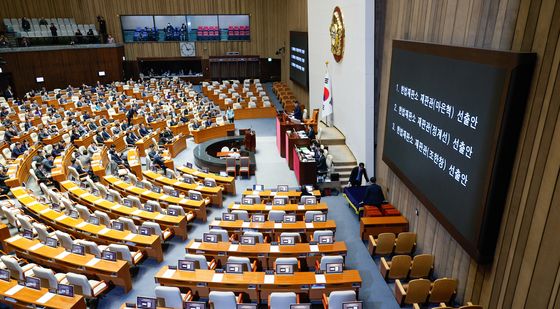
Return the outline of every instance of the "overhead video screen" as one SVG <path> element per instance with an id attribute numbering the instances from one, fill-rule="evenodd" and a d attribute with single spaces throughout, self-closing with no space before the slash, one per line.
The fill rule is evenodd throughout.
<path id="1" fill-rule="evenodd" d="M 290 31 L 290 45 L 288 53 L 290 58 L 290 79 L 303 87 L 308 88 L 308 75 L 309 77 L 308 68 L 308 32 L 302 32 Z"/>
<path id="2" fill-rule="evenodd" d="M 493 254 L 517 144 L 518 134 L 522 124 L 525 104 L 534 60 L 534 54 L 484 50 L 394 40 L 390 78 L 383 159 L 473 257 L 480 262 L 491 261 Z"/>
<path id="3" fill-rule="evenodd" d="M 151 15 L 126 15 L 120 16 L 124 41 L 125 43 L 140 42 L 199 41 L 249 41 L 251 32 L 250 25 L 250 16 L 245 14 L 243 15 L 159 15 L 155 16 Z"/>

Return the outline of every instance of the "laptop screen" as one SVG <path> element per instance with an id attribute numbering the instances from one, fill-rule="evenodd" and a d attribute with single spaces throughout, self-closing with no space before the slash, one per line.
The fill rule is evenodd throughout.
<path id="1" fill-rule="evenodd" d="M 257 309 L 258 307 L 258 305 L 257 304 L 247 303 L 245 304 L 236 304 L 236 309 Z"/>
<path id="2" fill-rule="evenodd" d="M 58 240 L 56 238 L 48 237 L 47 236 L 45 243 L 46 245 L 51 247 L 56 248 L 58 247 Z"/>
<path id="3" fill-rule="evenodd" d="M 168 208 L 167 210 L 167 214 L 171 216 L 178 216 L 178 210 L 173 208 Z"/>
<path id="4" fill-rule="evenodd" d="M 266 218 L 267 217 L 263 214 L 253 214 L 251 217 L 252 221 L 255 222 L 265 222 Z"/>
<path id="5" fill-rule="evenodd" d="M 150 309 L 155 309 L 157 304 L 157 302 L 156 298 L 142 297 L 137 297 L 137 308 Z"/>
<path id="6" fill-rule="evenodd" d="M 334 241 L 334 239 L 332 235 L 320 235 L 317 240 L 319 244 L 332 244 Z"/>
<path id="7" fill-rule="evenodd" d="M 74 297 L 74 290 L 72 285 L 60 284 L 60 282 L 57 286 L 57 294 L 60 295 L 68 297 Z"/>
<path id="8" fill-rule="evenodd" d="M 117 257 L 117 253 L 112 251 L 106 250 L 104 252 L 103 250 L 101 257 L 103 260 L 112 261 L 116 261 Z"/>
<path id="9" fill-rule="evenodd" d="M 149 236 L 153 234 L 152 228 L 146 227 L 140 227 L 139 229 L 139 233 L 140 235 Z"/>
<path id="10" fill-rule="evenodd" d="M 247 205 L 253 205 L 254 203 L 254 199 L 250 197 L 246 197 L 242 199 L 242 204 Z"/>
<path id="11" fill-rule="evenodd" d="M 245 245 L 254 245 L 256 241 L 254 236 L 241 236 L 240 239 L 240 244 Z"/>
<path id="12" fill-rule="evenodd" d="M 280 192 L 288 192 L 289 188 L 288 185 L 278 185 L 277 187 L 277 191 Z"/>
<path id="13" fill-rule="evenodd" d="M 206 242 L 213 243 L 217 243 L 218 241 L 218 235 L 211 233 L 204 233 L 203 236 L 203 241 Z"/>
<path id="14" fill-rule="evenodd" d="M 124 230 L 124 224 L 121 222 L 117 221 L 113 221 L 112 224 L 112 229 L 122 231 Z"/>
<path id="15" fill-rule="evenodd" d="M 325 222 L 326 220 L 326 214 L 317 214 L 313 215 L 313 222 Z"/>
<path id="16" fill-rule="evenodd" d="M 25 280 L 25 287 L 31 288 L 33 289 L 40 290 L 41 286 L 40 285 L 40 280 L 39 278 L 31 277 L 26 277 Z"/>
<path id="17" fill-rule="evenodd" d="M 23 237 L 29 239 L 33 239 L 33 231 L 29 229 L 23 229 L 23 234 L 22 232 Z"/>
<path id="18" fill-rule="evenodd" d="M 264 185 L 258 184 L 254 184 L 253 187 L 253 191 L 264 191 Z"/>
<path id="19" fill-rule="evenodd" d="M 237 215 L 234 213 L 222 213 L 222 220 L 225 221 L 236 221 L 237 219 Z"/>
<path id="20" fill-rule="evenodd" d="M 90 216 L 88 220 L 88 222 L 94 225 L 99 225 L 99 218 L 95 216 Z"/>
<path id="21" fill-rule="evenodd" d="M 285 223 L 295 223 L 296 221 L 296 215 L 294 214 L 286 214 L 285 216 L 284 214 L 283 221 Z"/>
<path id="22" fill-rule="evenodd" d="M 188 301 L 184 303 L 184 309 L 205 309 L 207 308 L 206 303 L 202 302 L 190 301 Z"/>
<path id="23" fill-rule="evenodd" d="M 289 309 L 311 309 L 311 304 L 307 303 L 305 304 L 291 304 Z"/>
<path id="24" fill-rule="evenodd" d="M 72 244 L 71 251 L 71 253 L 81 255 L 85 255 L 85 247 L 82 245 L 76 244 Z"/>
<path id="25" fill-rule="evenodd" d="M 280 239 L 280 244 L 283 245 L 294 245 L 295 243 L 295 237 L 291 236 L 281 236 Z"/>
<path id="26" fill-rule="evenodd" d="M 276 267 L 276 274 L 279 275 L 290 275 L 294 273 L 294 265 L 292 264 L 278 264 L 277 262 Z"/>
<path id="27" fill-rule="evenodd" d="M 326 273 L 342 273 L 343 271 L 343 264 L 341 263 L 327 263 L 326 266 Z"/>
<path id="28" fill-rule="evenodd" d="M 182 260 L 178 260 L 178 268 L 179 270 L 188 271 L 194 271 L 195 269 L 195 261 L 191 260 L 187 260 L 186 259 Z"/>
<path id="29" fill-rule="evenodd" d="M 10 271 L 5 269 L 1 269 L 0 267 L 0 280 L 7 281 L 11 281 L 10 276 Z"/>
<path id="30" fill-rule="evenodd" d="M 342 309 L 362 309 L 363 302 L 361 301 L 354 301 L 352 302 L 344 302 L 342 305 Z"/>
<path id="31" fill-rule="evenodd" d="M 237 263 L 226 263 L 226 272 L 229 273 L 238 274 L 242 274 L 243 272 L 243 264 Z"/>

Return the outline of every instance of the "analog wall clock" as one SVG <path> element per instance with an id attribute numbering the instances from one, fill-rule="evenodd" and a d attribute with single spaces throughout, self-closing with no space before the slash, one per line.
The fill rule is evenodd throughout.
<path id="1" fill-rule="evenodd" d="M 336 61 L 336 62 L 340 62 L 344 56 L 345 38 L 345 28 L 342 13 L 338 6 L 334 9 L 333 13 L 330 27 L 329 29 L 331 41 L 331 52 Z"/>
<path id="2" fill-rule="evenodd" d="M 186 57 L 192 57 L 196 56 L 196 47 L 195 42 L 180 42 L 180 50 L 181 56 Z"/>

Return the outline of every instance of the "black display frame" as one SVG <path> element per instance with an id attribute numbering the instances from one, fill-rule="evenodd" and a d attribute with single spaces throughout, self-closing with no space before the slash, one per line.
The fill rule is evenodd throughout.
<path id="1" fill-rule="evenodd" d="M 487 164 L 484 191 L 481 197 L 477 215 L 480 225 L 477 230 L 477 242 L 473 243 L 464 237 L 400 168 L 383 152 L 382 159 L 426 207 L 430 212 L 477 262 L 483 264 L 490 263 L 493 258 L 500 228 L 502 215 L 507 197 L 513 167 L 517 151 L 519 137 L 523 123 L 536 57 L 536 53 L 529 53 L 483 49 L 427 43 L 414 41 L 392 40 L 392 53 L 396 49 L 488 65 L 500 68 L 505 70 L 505 80 L 499 101 L 496 131 L 492 133 L 493 141 L 490 158 Z M 384 141 L 390 133 L 386 126 Z M 385 117 L 391 110 L 387 109 Z"/>
<path id="2" fill-rule="evenodd" d="M 252 36 L 253 31 L 251 25 L 251 14 L 236 14 L 230 13 L 232 14 L 156 14 L 124 14 L 118 15 L 120 24 L 122 39 L 123 37 L 123 43 L 127 44 L 131 44 L 158 43 L 173 43 L 184 42 L 207 43 L 216 43 L 239 42 L 251 42 L 253 35 Z M 122 25 L 122 17 L 129 17 L 133 16 L 151 16 L 155 27 L 155 16 L 184 16 L 186 21 L 188 16 L 216 16 L 218 21 L 218 28 L 221 29 L 219 23 L 220 16 L 247 16 L 249 21 L 249 28 L 250 30 L 248 39 L 232 40 L 224 40 L 226 41 L 218 40 L 200 40 L 190 41 L 191 40 L 180 41 L 125 41 L 125 30 Z"/>
<path id="3" fill-rule="evenodd" d="M 290 80 L 296 84 L 307 89 L 309 89 L 309 43 L 308 32 L 298 31 L 290 31 L 290 44 L 288 47 L 288 56 L 289 76 Z M 297 79 L 292 78 L 291 69 L 292 71 L 291 62 L 291 48 L 292 36 L 305 36 L 306 42 L 307 42 L 306 46 L 305 63 L 305 67 L 306 83 L 302 83 Z"/>

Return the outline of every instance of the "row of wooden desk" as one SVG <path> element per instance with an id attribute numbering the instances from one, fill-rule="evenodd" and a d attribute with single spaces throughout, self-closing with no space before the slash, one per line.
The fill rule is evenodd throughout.
<path id="1" fill-rule="evenodd" d="M 269 190 L 256 191 L 250 190 L 244 190 L 241 197 L 245 197 L 249 195 L 257 195 L 263 200 L 271 201 L 274 197 L 281 196 L 285 196 L 289 198 L 289 203 L 297 204 L 301 198 L 303 193 L 300 191 L 291 190 L 286 192 Z M 313 190 L 310 194 L 316 197 L 317 201 L 320 201 L 321 195 L 320 190 Z"/>
<path id="2" fill-rule="evenodd" d="M 208 298 L 209 291 L 225 291 L 242 292 L 248 295 L 251 301 L 261 302 L 267 299 L 271 292 L 296 292 L 306 300 L 319 302 L 322 298 L 323 292 L 327 294 L 336 290 L 353 290 L 358 291 L 362 281 L 358 270 L 346 270 L 339 274 L 316 274 L 312 272 L 296 272 L 291 275 L 267 275 L 263 272 L 245 272 L 241 274 L 219 273 L 213 270 L 205 270 L 199 269 L 192 271 L 172 270 L 166 266 L 159 270 L 155 276 L 156 282 L 163 286 L 174 286 L 190 290 L 199 297 Z"/>
<path id="3" fill-rule="evenodd" d="M 132 218 L 136 223 L 141 223 L 146 221 L 157 222 L 163 229 L 167 228 L 173 231 L 175 235 L 180 236 L 184 241 L 187 237 L 187 223 L 195 218 L 193 214 L 182 216 L 174 216 L 162 214 L 158 212 L 151 212 L 133 207 L 129 207 L 113 202 L 104 199 L 100 197 L 96 196 L 81 188 L 72 181 L 64 181 L 60 183 L 61 189 L 68 192 L 70 198 L 79 204 L 84 205 L 93 210 L 96 209 L 106 213 L 111 218 L 116 219 L 123 216 Z"/>
<path id="4" fill-rule="evenodd" d="M 39 265 L 63 272 L 71 272 L 85 275 L 90 278 L 97 278 L 106 282 L 110 282 L 117 286 L 122 286 L 126 293 L 132 289 L 132 282 L 129 263 L 123 260 L 109 261 L 100 259 L 91 254 L 86 253 L 85 255 L 74 254 L 67 251 L 62 247 L 51 247 L 43 244 L 37 239 L 28 239 L 17 235 L 4 240 L 4 247 L 7 252 L 15 251 L 17 256 L 23 258 L 33 261 Z"/>
<path id="5" fill-rule="evenodd" d="M 218 186 L 214 187 L 208 187 L 200 185 L 194 184 L 189 184 L 179 180 L 173 179 L 168 178 L 157 173 L 152 171 L 144 170 L 143 175 L 150 181 L 155 184 L 171 186 L 176 190 L 188 196 L 188 190 L 195 190 L 200 192 L 205 198 L 209 198 L 212 204 L 222 208 L 223 203 L 222 194 L 223 188 Z"/>
<path id="6" fill-rule="evenodd" d="M 326 213 L 328 210 L 328 205 L 325 203 L 320 203 L 313 205 L 304 205 L 294 204 L 278 205 L 256 204 L 251 205 L 232 203 L 228 207 L 229 211 L 238 210 L 247 211 L 250 215 L 258 213 L 267 213 L 271 211 L 284 211 L 287 213 L 293 213 L 297 215 L 298 220 L 302 220 L 304 216 L 307 211 L 320 211 Z"/>
<path id="7" fill-rule="evenodd" d="M 279 237 L 281 232 L 296 232 L 306 234 L 308 240 L 313 233 L 313 232 L 319 230 L 330 230 L 334 233 L 336 230 L 336 224 L 334 220 L 329 220 L 325 222 L 311 222 L 297 221 L 293 223 L 277 223 L 272 221 L 258 222 L 246 222 L 242 220 L 231 221 L 215 220 L 209 224 L 209 228 L 217 228 L 226 230 L 230 234 L 234 234 L 238 236 L 242 235 L 244 231 L 256 231 L 271 235 L 271 237 L 275 238 Z"/>
<path id="8" fill-rule="evenodd" d="M 19 187 L 11 190 L 16 199 L 28 210 L 31 215 L 46 223 L 53 228 L 66 232 L 77 237 L 91 240 L 99 244 L 123 244 L 135 250 L 141 250 L 149 256 L 161 262 L 163 258 L 162 241 L 160 237 L 156 235 L 146 236 L 133 233 L 127 230 L 123 231 L 114 230 L 103 225 L 95 225 L 87 222 L 80 218 L 75 219 L 66 215 L 60 211 L 54 210 L 47 205 L 40 203 L 33 195 L 28 193 L 25 188 Z"/>
<path id="9" fill-rule="evenodd" d="M 270 243 L 257 243 L 253 245 L 234 244 L 229 242 L 222 242 L 214 243 L 192 240 L 187 245 L 185 249 L 187 253 L 194 254 L 201 254 L 216 260 L 222 265 L 225 265 L 229 256 L 242 257 L 247 257 L 251 259 L 260 261 L 262 266 L 272 269 L 274 263 L 277 258 L 290 257 L 296 257 L 305 261 L 307 265 L 315 265 L 315 262 L 320 260 L 323 255 L 339 255 L 346 256 L 347 252 L 347 248 L 345 242 L 337 242 L 330 244 L 322 244 L 312 245 L 308 243 L 296 243 L 293 245 L 273 245 Z"/>
<path id="10" fill-rule="evenodd" d="M 184 166 L 178 166 L 177 169 L 179 171 L 193 176 L 199 180 L 199 182 L 203 182 L 206 178 L 210 178 L 215 180 L 217 184 L 224 188 L 224 192 L 232 194 L 236 194 L 235 183 L 235 178 L 230 176 L 223 176 L 217 175 L 213 173 L 207 173 L 199 171 L 195 169 Z"/>
<path id="11" fill-rule="evenodd" d="M 0 302 L 13 306 L 16 308 L 29 308 L 30 304 L 38 308 L 42 307 L 56 309 L 85 309 L 86 305 L 84 297 L 80 295 L 74 295 L 74 297 L 68 297 L 50 293 L 48 289 L 44 288 L 38 290 L 18 285 L 17 280 L 6 281 L 0 280 Z"/>
<path id="12" fill-rule="evenodd" d="M 225 137 L 229 134 L 227 133 L 235 130 L 234 124 L 226 124 L 217 126 L 213 126 L 209 128 L 194 130 L 190 132 L 194 139 L 195 143 L 199 144 L 206 141 L 222 137 Z"/>
<path id="13" fill-rule="evenodd" d="M 205 222 L 207 217 L 206 211 L 206 207 L 208 203 L 204 200 L 197 201 L 184 198 L 175 197 L 160 193 L 157 193 L 148 189 L 140 188 L 129 183 L 121 180 L 117 177 L 113 176 L 105 176 L 104 180 L 111 188 L 116 190 L 125 196 L 130 195 L 136 196 L 143 202 L 150 200 L 158 201 L 160 204 L 169 205 L 177 205 L 183 207 L 186 212 L 194 212 L 196 218 L 198 218 Z"/>

